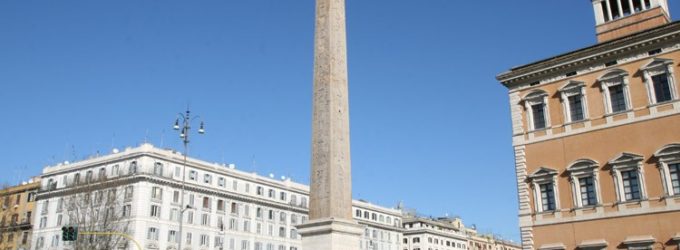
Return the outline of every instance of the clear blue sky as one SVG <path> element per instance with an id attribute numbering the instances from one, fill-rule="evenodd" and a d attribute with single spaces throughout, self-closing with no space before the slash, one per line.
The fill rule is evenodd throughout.
<path id="1" fill-rule="evenodd" d="M 239 169 L 290 176 L 297 181 L 308 183 L 310 136 L 314 0 L 183 1 L 126 0 L 122 1 L 52 1 L 4 0 L 0 2 L 0 136 L 1 182 L 13 183 L 39 173 L 44 166 L 66 160 L 73 161 L 95 153 L 139 144 L 146 139 L 157 146 L 180 148 L 180 142 L 171 126 L 176 116 L 189 102 L 193 111 L 203 116 L 209 133 L 192 141 L 190 156 L 216 162 L 236 163 Z M 438 216 L 446 213 L 462 216 L 466 224 L 477 224 L 480 230 L 517 240 L 517 201 L 507 91 L 493 77 L 509 68 L 596 43 L 590 1 L 560 1 L 348 0 L 347 6 L 354 197 L 391 207 L 401 201 L 423 213 Z M 678 10 L 677 1 L 672 1 L 671 10 Z"/>

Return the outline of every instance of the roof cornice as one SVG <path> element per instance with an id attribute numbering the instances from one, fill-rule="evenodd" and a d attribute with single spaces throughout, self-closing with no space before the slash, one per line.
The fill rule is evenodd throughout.
<path id="1" fill-rule="evenodd" d="M 676 21 L 662 26 L 633 34 L 566 53 L 525 65 L 512 68 L 508 71 L 499 74 L 495 77 L 499 81 L 506 87 L 511 88 L 517 84 L 543 77 L 543 78 L 578 67 L 584 67 L 589 64 L 598 63 L 609 59 L 614 56 L 640 48 L 674 39 L 680 39 L 680 21 Z"/>

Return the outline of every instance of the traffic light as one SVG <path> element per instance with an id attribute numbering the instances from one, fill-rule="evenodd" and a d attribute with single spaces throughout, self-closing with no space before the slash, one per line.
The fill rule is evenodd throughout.
<path id="1" fill-rule="evenodd" d="M 76 241 L 77 239 L 78 232 L 78 228 L 75 226 L 66 226 L 62 227 L 62 241 Z"/>

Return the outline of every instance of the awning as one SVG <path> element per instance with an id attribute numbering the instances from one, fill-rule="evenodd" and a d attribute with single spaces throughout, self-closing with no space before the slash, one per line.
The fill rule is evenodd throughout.
<path id="1" fill-rule="evenodd" d="M 539 250 L 565 250 L 566 248 L 566 247 L 563 243 L 559 242 L 561 243 L 554 243 L 541 245 L 538 249 Z"/>
<path id="2" fill-rule="evenodd" d="M 581 242 L 577 247 L 581 249 L 590 248 L 603 248 L 608 246 L 608 244 L 606 240 L 602 239 L 596 239 L 594 240 L 586 240 Z"/>

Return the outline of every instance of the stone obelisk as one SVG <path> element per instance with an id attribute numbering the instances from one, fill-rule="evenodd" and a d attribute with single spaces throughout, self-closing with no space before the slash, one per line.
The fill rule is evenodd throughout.
<path id="1" fill-rule="evenodd" d="M 345 0 L 316 0 L 316 11 L 313 94 L 312 147 L 309 220 L 308 224 L 297 226 L 302 237 L 302 250 L 350 250 L 359 249 L 360 245 L 359 237 L 363 229 L 352 218 L 352 202 L 349 118 L 345 7 Z"/>

